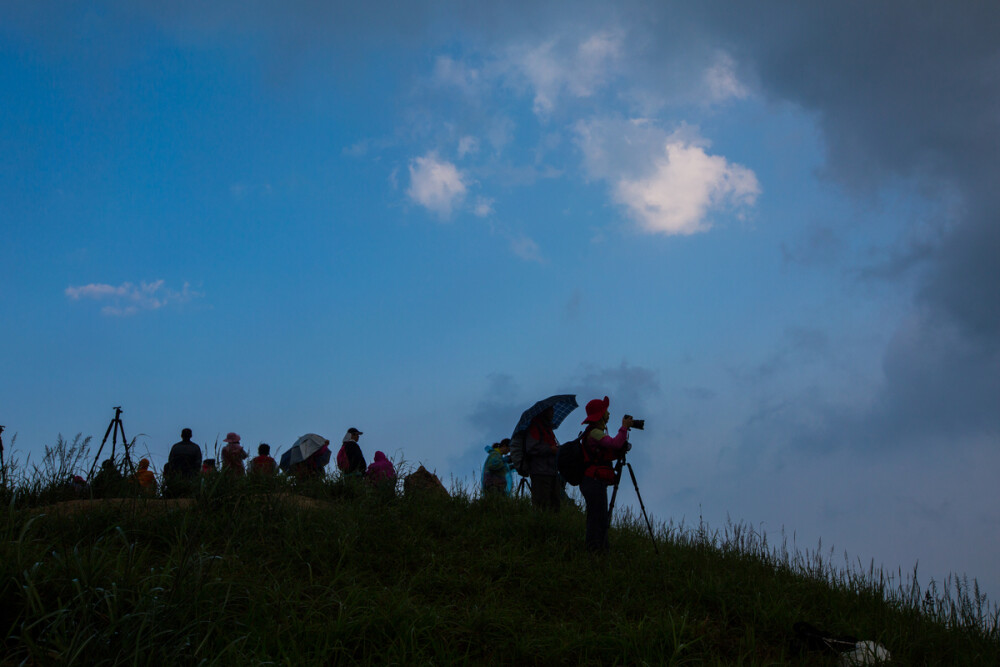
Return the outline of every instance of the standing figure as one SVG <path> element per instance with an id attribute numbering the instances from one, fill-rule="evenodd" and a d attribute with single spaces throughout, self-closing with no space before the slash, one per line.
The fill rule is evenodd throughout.
<path id="1" fill-rule="evenodd" d="M 359 438 L 363 433 L 356 428 L 350 427 L 343 438 L 341 450 L 337 454 L 337 464 L 341 471 L 346 475 L 364 476 L 367 466 L 365 459 L 358 443 Z"/>
<path id="2" fill-rule="evenodd" d="M 488 455 L 484 463 L 482 475 L 482 485 L 484 495 L 509 495 L 513 486 L 513 477 L 509 463 L 510 439 L 506 438 L 498 443 L 484 447 Z"/>
<path id="3" fill-rule="evenodd" d="M 168 497 L 175 497 L 189 495 L 194 491 L 196 478 L 202 465 L 202 452 L 200 446 L 192 441 L 192 429 L 183 427 L 181 434 L 181 440 L 173 445 L 169 453 L 168 460 L 163 470 L 164 495 Z"/>
<path id="4" fill-rule="evenodd" d="M 532 503 L 535 507 L 555 511 L 559 511 L 561 490 L 558 480 L 557 456 L 559 444 L 552 427 L 554 409 L 549 407 L 537 415 L 530 423 L 525 436 L 525 457 L 527 461 L 527 468 L 530 478 Z"/>
<path id="5" fill-rule="evenodd" d="M 240 444 L 240 436 L 234 432 L 229 432 L 224 440 L 227 444 L 221 451 L 223 462 L 223 471 L 235 477 L 243 477 L 245 473 L 244 465 L 243 461 L 249 456 Z"/>
<path id="6" fill-rule="evenodd" d="M 585 433 L 583 439 L 584 454 L 587 466 L 579 486 L 586 504 L 586 546 L 589 551 L 597 553 L 605 552 L 609 549 L 608 537 L 609 523 L 607 489 L 616 480 L 612 464 L 626 451 L 628 431 L 633 419 L 628 416 L 623 417 L 622 424 L 616 436 L 612 438 L 607 433 L 609 399 L 606 395 L 603 399 L 593 399 L 586 404 Z"/>

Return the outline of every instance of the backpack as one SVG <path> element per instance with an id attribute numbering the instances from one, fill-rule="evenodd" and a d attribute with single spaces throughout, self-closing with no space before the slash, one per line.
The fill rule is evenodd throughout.
<path id="1" fill-rule="evenodd" d="M 526 429 L 513 435 L 510 444 L 510 453 L 511 467 L 515 469 L 520 476 L 528 476 L 527 462 L 525 454 L 525 449 Z"/>
<path id="2" fill-rule="evenodd" d="M 579 485 L 589 464 L 583 441 L 587 430 L 584 430 L 574 439 L 559 446 L 558 450 L 557 465 L 558 471 L 565 481 L 574 487 Z"/>
<path id="3" fill-rule="evenodd" d="M 349 469 L 350 466 L 344 443 L 342 445 L 336 456 L 336 462 L 338 469 L 342 472 L 346 473 Z"/>

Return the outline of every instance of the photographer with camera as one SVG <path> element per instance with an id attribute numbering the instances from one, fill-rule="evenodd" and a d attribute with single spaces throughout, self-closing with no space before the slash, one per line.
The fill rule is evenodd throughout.
<path id="1" fill-rule="evenodd" d="M 610 416 L 608 409 L 611 400 L 606 396 L 602 399 L 593 399 L 586 404 L 585 432 L 583 438 L 583 449 L 587 466 L 579 486 L 586 504 L 586 546 L 589 551 L 597 553 L 607 552 L 609 545 L 608 540 L 609 518 L 607 491 L 608 486 L 614 484 L 616 475 L 612 464 L 628 450 L 628 431 L 634 421 L 626 414 L 616 436 L 612 437 L 607 434 L 607 426 Z"/>

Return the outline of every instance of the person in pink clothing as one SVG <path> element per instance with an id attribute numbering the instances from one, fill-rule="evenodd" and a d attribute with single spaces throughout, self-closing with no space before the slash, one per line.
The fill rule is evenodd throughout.
<path id="1" fill-rule="evenodd" d="M 368 466 L 365 475 L 366 479 L 373 484 L 378 484 L 382 482 L 394 482 L 396 478 L 396 473 L 391 461 L 386 456 L 382 451 L 376 451 L 373 462 Z"/>
<path id="2" fill-rule="evenodd" d="M 609 547 L 608 538 L 609 525 L 607 487 L 614 482 L 613 463 L 626 451 L 629 428 L 633 419 L 628 416 L 623 417 L 622 424 L 616 436 L 612 437 L 607 433 L 607 424 L 610 418 L 609 408 L 610 400 L 606 395 L 603 399 L 593 399 L 586 404 L 585 434 L 583 440 L 584 454 L 587 466 L 580 484 L 580 489 L 586 504 L 586 546 L 588 550 L 597 553 L 607 552 Z"/>
<path id="3" fill-rule="evenodd" d="M 235 477 L 243 477 L 245 474 L 244 464 L 243 462 L 248 456 L 247 452 L 243 449 L 240 443 L 240 436 L 234 432 L 229 432 L 224 440 L 227 444 L 221 451 L 223 462 L 223 472 L 227 473 Z"/>

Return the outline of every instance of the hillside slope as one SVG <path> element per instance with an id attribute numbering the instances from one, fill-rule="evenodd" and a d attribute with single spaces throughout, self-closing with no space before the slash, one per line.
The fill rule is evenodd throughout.
<path id="1" fill-rule="evenodd" d="M 584 515 L 572 508 L 555 515 L 535 512 L 524 500 L 479 500 L 460 492 L 450 499 L 429 494 L 401 497 L 335 481 L 293 490 L 282 482 L 264 486 L 223 482 L 191 501 L 169 504 L 159 498 L 6 509 L 0 532 L 0 622 L 5 638 L 0 664 L 256 665 L 397 664 L 837 664 L 837 657 L 807 650 L 797 642 L 791 626 L 800 619 L 833 632 L 881 642 L 892 652 L 895 664 L 1000 664 L 998 635 L 968 622 L 977 611 L 967 598 L 953 609 L 940 600 L 923 605 L 886 600 L 893 584 L 878 572 L 836 576 L 818 556 L 775 555 L 760 537 L 736 525 L 723 536 L 661 525 L 656 555 L 646 528 L 626 519 L 613 530 L 611 554 L 597 558 L 583 551 Z"/>

